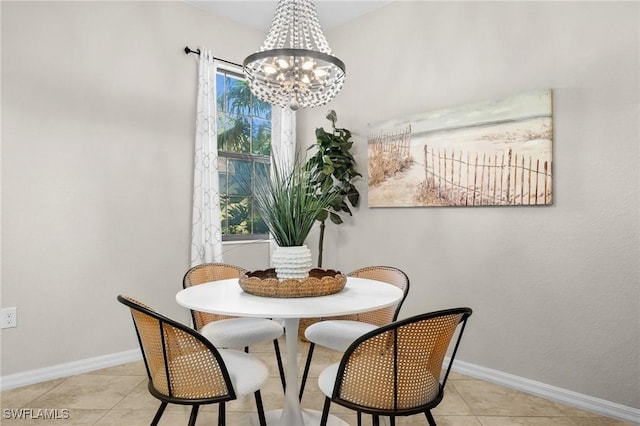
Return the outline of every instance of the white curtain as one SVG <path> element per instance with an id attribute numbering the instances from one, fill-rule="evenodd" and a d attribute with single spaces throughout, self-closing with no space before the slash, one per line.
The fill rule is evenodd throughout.
<path id="1" fill-rule="evenodd" d="M 216 111 L 216 72 L 217 64 L 211 52 L 201 47 L 200 50 L 196 125 L 193 191 L 191 266 L 206 263 L 223 261 L 218 165 Z"/>
<path id="2" fill-rule="evenodd" d="M 273 105 L 272 110 L 272 145 L 273 157 L 283 165 L 291 165 L 295 159 L 296 141 L 296 113 L 289 108 L 281 108 Z"/>
<path id="3" fill-rule="evenodd" d="M 296 153 L 296 112 L 288 108 L 281 108 L 273 105 L 272 110 L 272 142 L 271 146 L 273 154 L 274 161 L 279 161 L 278 164 L 286 167 L 292 165 L 295 159 Z M 270 241 L 270 265 L 273 252 L 277 246 L 273 237 Z"/>

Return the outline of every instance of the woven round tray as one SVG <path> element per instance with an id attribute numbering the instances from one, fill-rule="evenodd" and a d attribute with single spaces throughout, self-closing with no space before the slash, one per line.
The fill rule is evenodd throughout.
<path id="1" fill-rule="evenodd" d="M 281 281 L 276 277 L 275 269 L 271 269 L 248 272 L 243 275 L 239 278 L 240 287 L 247 293 L 258 296 L 287 298 L 308 297 L 322 296 L 336 293 L 342 290 L 346 283 L 346 276 L 340 272 L 334 270 L 312 269 L 309 273 L 309 277 L 300 280 L 296 279 L 286 279 Z"/>

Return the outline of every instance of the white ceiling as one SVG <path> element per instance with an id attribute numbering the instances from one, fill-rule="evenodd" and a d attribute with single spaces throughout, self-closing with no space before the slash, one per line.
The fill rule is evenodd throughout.
<path id="1" fill-rule="evenodd" d="M 198 7 L 229 19 L 263 31 L 268 32 L 275 13 L 277 0 L 248 1 L 242 0 L 229 1 L 207 0 L 185 0 L 189 3 Z M 341 1 L 329 0 L 316 0 L 315 3 L 321 27 L 326 29 L 343 24 L 386 4 L 393 0 L 345 0 Z"/>

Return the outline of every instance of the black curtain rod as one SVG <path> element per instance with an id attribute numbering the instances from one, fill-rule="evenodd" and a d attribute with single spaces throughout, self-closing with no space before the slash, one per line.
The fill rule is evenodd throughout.
<path id="1" fill-rule="evenodd" d="M 198 55 L 202 54 L 199 48 L 197 50 L 193 50 L 187 46 L 184 49 L 185 54 L 188 54 L 193 53 Z M 243 68 L 243 66 L 239 64 L 229 61 L 220 58 L 214 57 L 213 59 L 242 68 Z"/>

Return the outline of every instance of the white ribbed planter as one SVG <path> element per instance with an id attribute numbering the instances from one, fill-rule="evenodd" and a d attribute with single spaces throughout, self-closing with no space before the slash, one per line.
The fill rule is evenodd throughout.
<path id="1" fill-rule="evenodd" d="M 271 266 L 275 269 L 277 277 L 281 281 L 287 279 L 303 279 L 308 277 L 308 273 L 312 266 L 312 257 L 310 249 L 305 245 L 300 246 L 286 247 L 277 246 L 274 250 L 271 261 Z"/>

